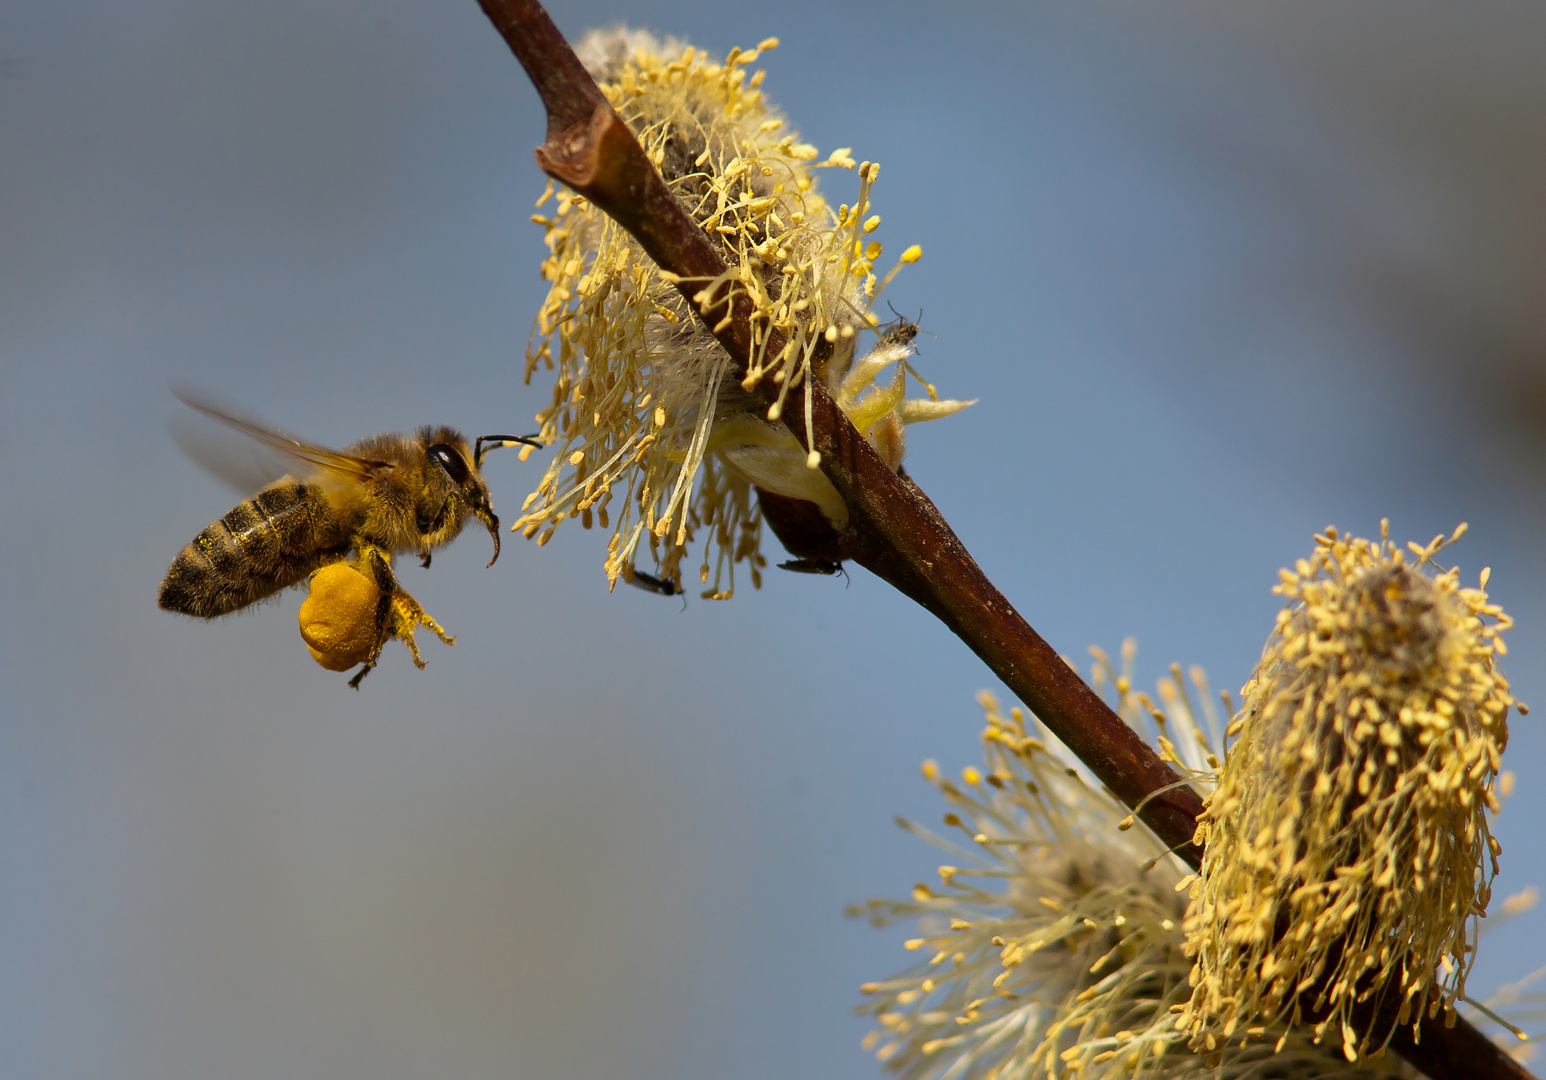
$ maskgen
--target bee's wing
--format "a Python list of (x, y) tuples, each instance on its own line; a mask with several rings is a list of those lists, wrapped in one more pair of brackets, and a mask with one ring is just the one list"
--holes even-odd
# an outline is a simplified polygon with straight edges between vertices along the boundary
[(227, 427), (216, 425), (212, 420), (191, 412), (178, 412), (167, 419), (167, 430), (175, 444), (191, 462), (236, 494), (247, 497), (293, 471), (297, 468), (293, 458), (269, 447), (260, 445)]
[[(261, 422), (243, 416), (226, 406), (214, 404), (198, 394), (183, 387), (173, 387), (173, 393), (189, 407), (252, 438), (262, 446), (290, 460), (304, 462), (317, 470), (359, 482), (379, 479), (392, 472), (394, 466), (389, 462), (359, 457), (305, 442)], [(228, 454), (209, 454), (199, 440), (174, 436), (185, 450), (189, 450), (196, 461), (208, 468), (220, 479), (250, 485), (258, 470), (233, 464)], [(246, 488), (249, 492), (276, 478), (270, 467), (262, 470), (265, 478)]]

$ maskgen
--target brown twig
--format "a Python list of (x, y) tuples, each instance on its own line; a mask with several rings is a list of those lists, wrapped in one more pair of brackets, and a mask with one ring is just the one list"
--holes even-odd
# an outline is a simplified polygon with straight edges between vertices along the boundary
[[(892, 470), (853, 426), (817, 380), (811, 380), (812, 418), (809, 441), (802, 417), (784, 419), (798, 440), (821, 454), (820, 466), (850, 509), (850, 524), (840, 539), (845, 554), (931, 611), (973, 650), (1005, 684), (1127, 806), (1144, 804), (1140, 816), (1158, 837), (1195, 868), (1202, 852), (1192, 841), (1202, 800), (1185, 784), (1148, 798), (1180, 780), (1137, 733), (1113, 712), (1018, 613), (981, 570), (926, 495), (911, 480)], [(538, 166), (592, 201), (629, 231), (658, 265), (682, 279), (679, 289), (728, 352), (737, 378), (745, 374), (754, 344), (750, 300), (726, 289), (702, 306), (695, 298), (703, 281), (716, 279), (728, 268), (718, 249), (680, 205), (629, 129), (611, 107), (536, 0), (479, 0), (539, 91), (548, 113), (548, 138), (535, 152)], [(1409, 1026), (1398, 1030), (1391, 1047), (1435, 1080), (1452, 1077), (1529, 1079), (1530, 1075), (1462, 1019), (1452, 1029), (1429, 1023), (1422, 1046), (1414, 1045)], [(775, 329), (765, 346), (767, 355), (778, 355), (785, 343)], [(763, 383), (771, 405), (778, 388)], [(1386, 1030), (1393, 1017), (1382, 1017), (1377, 1030)]]

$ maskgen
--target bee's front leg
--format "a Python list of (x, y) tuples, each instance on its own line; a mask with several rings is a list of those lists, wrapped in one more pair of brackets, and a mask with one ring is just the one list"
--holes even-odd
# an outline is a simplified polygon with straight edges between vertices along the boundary
[(427, 570), (431, 565), (432, 557), (431, 550), (427, 546), (420, 551), (421, 561), (421, 566)]

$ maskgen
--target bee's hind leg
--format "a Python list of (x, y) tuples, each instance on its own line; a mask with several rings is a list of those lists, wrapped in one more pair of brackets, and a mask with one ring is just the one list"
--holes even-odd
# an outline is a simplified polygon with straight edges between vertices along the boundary
[[(349, 681), (348, 685), (357, 691), (362, 681), (376, 665), (386, 640), (397, 635), (396, 614), (393, 601), (396, 593), (400, 591), (387, 554), (375, 546), (361, 544), (359, 557), (355, 564), (362, 572), (367, 572), (376, 585), (379, 593), (374, 618), (374, 643), (361, 668)], [(414, 649), (416, 661), (418, 650)]]
[(357, 689), (360, 681), (378, 661), (381, 650), (387, 640), (394, 637), (404, 641), (418, 669), (426, 666), (413, 636), (418, 625), (426, 626), (448, 645), (454, 645), (455, 641), (398, 582), (391, 568), (390, 557), (384, 550), (372, 545), (361, 545), (361, 561), (369, 566), (370, 572), (380, 592), (375, 619), (376, 623), (375, 644), (362, 669), (349, 683)]

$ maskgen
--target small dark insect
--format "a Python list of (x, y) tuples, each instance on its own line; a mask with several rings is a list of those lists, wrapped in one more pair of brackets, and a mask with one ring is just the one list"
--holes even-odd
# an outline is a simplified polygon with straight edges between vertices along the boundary
[(830, 576), (841, 575), (847, 580), (848, 576), (847, 572), (840, 562), (811, 558), (804, 558), (785, 561), (778, 564), (779, 568), (788, 571), (805, 574)]
[(672, 581), (662, 579), (648, 573), (634, 569), (630, 576), (625, 576), (625, 580), (631, 585), (642, 590), (659, 595), (669, 597), (683, 594), (683, 590)]
[(428, 568), (432, 549), (452, 541), (471, 517), (486, 525), (494, 544), (493, 564), (500, 552), (499, 524), (480, 470), (487, 449), (518, 443), (540, 445), (533, 437), (481, 436), (470, 452), (466, 440), (452, 428), (424, 426), (411, 435), (384, 433), (367, 437), (339, 452), (301, 440), (181, 392), (183, 403), (279, 452), (300, 468), (268, 485), (204, 529), (173, 561), (159, 589), (158, 603), (163, 609), (208, 619), (237, 611), (304, 581), (316, 570), (356, 554), (360, 570), (381, 590), (375, 614), (375, 638), (350, 686), (357, 685), (377, 662), (383, 644), (391, 636), (401, 636), (422, 668), (412, 637), (413, 628), (424, 624), (449, 643), (448, 635), (398, 583), (390, 565), (397, 554), (416, 552)]
[[(905, 344), (914, 340), (919, 332), (919, 324), (896, 311), (894, 307), (888, 302), (888, 306), (896, 317), (894, 321), (881, 328), (878, 335), (881, 342), (888, 344)], [(920, 320), (923, 315), (920, 310)]]

